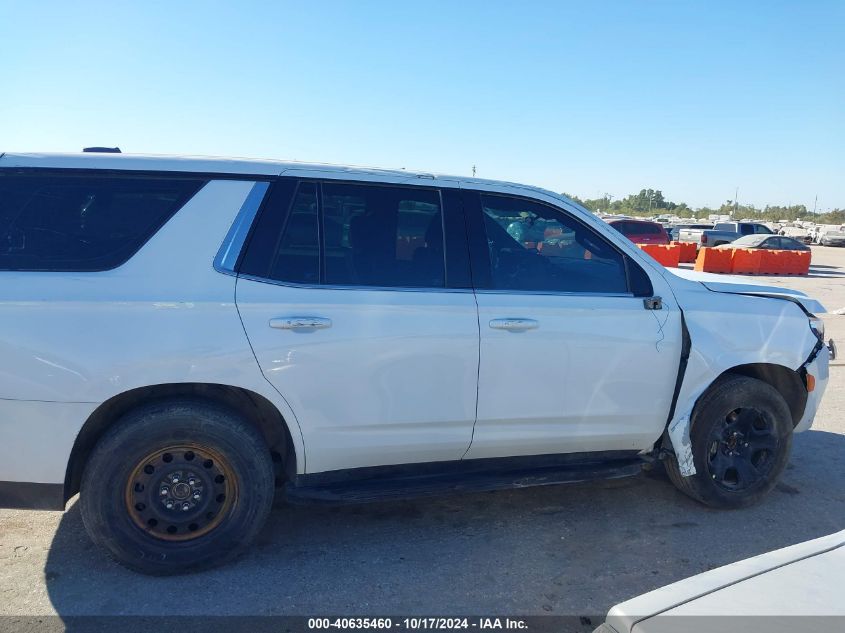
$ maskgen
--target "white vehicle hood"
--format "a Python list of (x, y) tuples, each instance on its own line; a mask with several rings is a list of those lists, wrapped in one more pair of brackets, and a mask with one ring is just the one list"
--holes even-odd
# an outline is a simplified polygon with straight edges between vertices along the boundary
[[(724, 633), (736, 631), (777, 631), (772, 618), (749, 618), (743, 616), (845, 616), (845, 603), (842, 599), (842, 580), (845, 575), (845, 530), (831, 535), (764, 554), (703, 573), (642, 595), (613, 607), (608, 614), (607, 622), (618, 633), (660, 633), (678, 630), (711, 632), (717, 628)], [(785, 624), (793, 627), (797, 622), (786, 620)]]
[(826, 312), (824, 306), (818, 301), (809, 297), (805, 294), (796, 290), (775, 286), (748, 284), (746, 277), (699, 272), (687, 269), (670, 269), (669, 272), (678, 277), (692, 281), (699, 282), (711, 291), (719, 292), (784, 298), (800, 303), (806, 311), (817, 315)]

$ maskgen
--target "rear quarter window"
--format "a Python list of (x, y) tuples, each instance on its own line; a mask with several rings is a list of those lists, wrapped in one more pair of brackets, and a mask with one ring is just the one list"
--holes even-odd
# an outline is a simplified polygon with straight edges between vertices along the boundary
[(140, 249), (206, 182), (201, 179), (88, 173), (61, 174), (51, 173), (0, 173), (0, 271), (50, 271), (85, 272), (109, 270), (122, 265)]

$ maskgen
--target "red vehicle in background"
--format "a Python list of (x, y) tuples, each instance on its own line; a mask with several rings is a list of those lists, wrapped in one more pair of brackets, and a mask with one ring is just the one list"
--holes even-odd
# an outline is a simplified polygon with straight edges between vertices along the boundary
[(627, 219), (608, 220), (609, 225), (636, 244), (670, 244), (670, 239), (668, 234), (661, 224), (651, 221)]

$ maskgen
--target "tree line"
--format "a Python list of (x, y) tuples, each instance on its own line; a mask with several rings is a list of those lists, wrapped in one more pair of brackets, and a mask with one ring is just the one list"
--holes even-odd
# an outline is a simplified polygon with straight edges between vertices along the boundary
[(661, 191), (648, 188), (614, 201), (610, 195), (594, 199), (584, 199), (567, 193), (563, 194), (591, 211), (636, 216), (651, 216), (663, 214), (671, 214), (682, 218), (705, 217), (712, 214), (731, 215), (736, 219), (749, 218), (766, 221), (790, 220), (810, 220), (820, 224), (845, 224), (845, 209), (837, 209), (821, 214), (814, 214), (803, 205), (768, 205), (763, 208), (758, 208), (753, 205), (739, 204), (735, 205), (733, 200), (727, 200), (718, 208), (703, 207), (695, 210), (683, 202), (677, 203), (666, 199)]

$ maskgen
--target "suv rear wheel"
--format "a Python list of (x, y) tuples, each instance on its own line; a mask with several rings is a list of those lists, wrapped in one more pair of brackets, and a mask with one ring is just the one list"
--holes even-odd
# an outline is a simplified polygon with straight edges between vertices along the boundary
[(731, 375), (713, 385), (699, 400), (692, 415), (690, 436), (696, 475), (683, 477), (674, 456), (667, 457), (665, 465), (670, 479), (682, 492), (711, 507), (738, 508), (753, 505), (762, 499), (776, 484), (787, 463), (791, 449), (793, 424), (789, 407), (778, 391), (765, 382), (744, 376)]
[(125, 415), (97, 444), (85, 469), (81, 483), (80, 506), (84, 524), (93, 541), (105, 547), (118, 562), (136, 571), (153, 574), (172, 574), (209, 567), (230, 559), (246, 547), (262, 527), (271, 508), (274, 492), (274, 476), (270, 452), (259, 433), (236, 413), (214, 404), (191, 400), (171, 400), (144, 406)]

